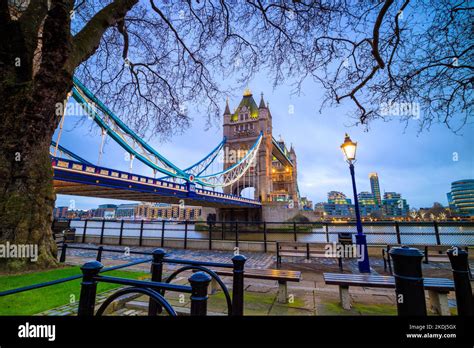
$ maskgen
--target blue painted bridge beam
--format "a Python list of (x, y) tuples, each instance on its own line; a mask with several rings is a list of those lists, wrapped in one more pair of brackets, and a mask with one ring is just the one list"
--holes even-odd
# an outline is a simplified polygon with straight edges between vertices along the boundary
[(192, 183), (181, 184), (120, 171), (108, 168), (86, 164), (72, 160), (68, 160), (51, 156), (54, 173), (54, 185), (56, 193), (63, 194), (106, 198), (141, 201), (172, 203), (178, 203), (182, 201), (187, 205), (218, 207), (228, 207), (261, 208), (261, 203), (255, 200), (197, 188)]

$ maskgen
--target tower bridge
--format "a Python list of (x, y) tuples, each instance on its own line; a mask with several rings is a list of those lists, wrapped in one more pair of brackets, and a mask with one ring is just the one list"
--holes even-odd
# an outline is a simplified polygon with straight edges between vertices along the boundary
[[(223, 135), (226, 140), (226, 149), (239, 153), (244, 153), (250, 149), (258, 137), (262, 136), (256, 159), (250, 168), (249, 179), (240, 181), (237, 185), (226, 186), (224, 192), (234, 195), (239, 195), (242, 190), (249, 187), (254, 188), (254, 199), (263, 203), (259, 218), (265, 218), (268, 208), (274, 211), (283, 210), (288, 211), (298, 209), (300, 199), (297, 182), (297, 155), (292, 145), (289, 150), (284, 141), (274, 139), (273, 134), (272, 115), (268, 103), (266, 104), (262, 93), (258, 106), (251, 91), (247, 89), (234, 112), (230, 111), (229, 101), (227, 99), (223, 119)], [(221, 208), (219, 212), (219, 217), (224, 220), (244, 219), (256, 219), (255, 214), (244, 209), (231, 209)], [(224, 164), (224, 169), (232, 166), (232, 161), (225, 157)]]
[[(211, 152), (194, 164), (182, 170), (134, 132), (102, 102), (78, 80), (74, 78), (74, 83), (71, 95), (101, 130), (101, 140), (98, 155), (97, 164), (83, 158), (77, 153), (77, 149), (67, 149), (60, 144), (64, 115), (61, 120), (56, 140), (51, 142), (51, 157), (55, 192), (61, 194), (155, 202), (164, 202), (215, 207), (221, 220), (257, 220), (266, 219), (270, 221), (277, 216), (276, 220), (282, 221), (288, 216), (297, 212), (300, 200), (297, 183), (297, 159), (295, 151), (292, 145), (289, 150), (283, 140), (276, 140), (272, 134), (272, 117), (269, 106), (265, 103), (262, 95), (258, 106), (250, 90), (246, 90), (237, 108), (231, 114), (228, 100), (224, 112), (223, 139)], [(106, 137), (110, 137), (130, 155), (130, 171), (126, 172), (98, 165), (104, 153), (103, 148)], [(138, 160), (152, 171), (149, 175), (133, 174), (133, 160)], [(254, 188), (253, 197), (243, 197), (243, 190), (250, 187)]]

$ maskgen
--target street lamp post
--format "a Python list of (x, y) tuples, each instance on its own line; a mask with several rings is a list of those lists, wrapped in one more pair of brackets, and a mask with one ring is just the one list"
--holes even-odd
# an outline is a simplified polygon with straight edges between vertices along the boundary
[(357, 143), (352, 142), (350, 138), (346, 132), (344, 143), (340, 146), (346, 158), (346, 160), (349, 165), (351, 175), (354, 199), (356, 218), (357, 233), (356, 236), (356, 243), (358, 250), (363, 254), (358, 256), (361, 257), (358, 262), (359, 270), (362, 273), (370, 273), (370, 264), (368, 255), (366, 235), (363, 233), (363, 229), (361, 221), (358, 199), (355, 178), (354, 165), (356, 154)]

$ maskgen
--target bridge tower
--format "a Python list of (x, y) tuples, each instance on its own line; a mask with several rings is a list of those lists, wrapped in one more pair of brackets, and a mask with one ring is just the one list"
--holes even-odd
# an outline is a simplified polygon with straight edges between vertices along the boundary
[(223, 133), (227, 140), (226, 143), (224, 163), (224, 169), (236, 163), (251, 147), (254, 144), (261, 132), (263, 133), (263, 138), (257, 155), (257, 159), (250, 169), (249, 175), (243, 177), (241, 181), (237, 185), (225, 188), (224, 193), (238, 194), (244, 189), (252, 186), (255, 190), (254, 198), (263, 201), (267, 201), (272, 190), (271, 170), (272, 166), (272, 117), (268, 105), (265, 105), (262, 93), (258, 107), (249, 88), (244, 93), (241, 101), (233, 113), (232, 113), (227, 100), (224, 114)]
[(229, 167), (236, 163), (238, 159), (244, 156), (258, 138), (262, 131), (263, 137), (255, 162), (250, 169), (250, 173), (246, 175), (235, 185), (224, 188), (225, 193), (239, 195), (244, 188), (254, 187), (254, 198), (262, 202), (262, 211), (256, 214), (248, 209), (239, 212), (234, 209), (230, 210), (224, 209), (219, 209), (219, 218), (223, 220), (260, 220), (266, 216), (265, 210), (271, 211), (271, 216), (287, 216), (281, 214), (281, 210), (297, 210), (299, 199), (299, 195), (297, 185), (296, 154), (292, 145), (289, 151), (283, 140), (277, 141), (273, 138), (272, 116), (269, 105), (265, 103), (262, 92), (258, 106), (251, 91), (247, 89), (236, 109), (232, 113), (227, 99), (224, 113), (223, 132), (226, 139), (224, 163), (224, 169)]

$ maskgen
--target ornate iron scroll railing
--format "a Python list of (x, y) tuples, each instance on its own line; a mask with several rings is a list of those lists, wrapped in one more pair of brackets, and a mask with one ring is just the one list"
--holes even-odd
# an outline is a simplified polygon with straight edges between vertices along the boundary
[[(96, 299), (96, 289), (99, 282), (111, 283), (129, 286), (114, 293), (105, 300), (97, 311), (95, 315), (100, 316), (104, 314), (108, 306), (115, 300), (127, 294), (134, 293), (139, 293), (149, 296), (149, 303), (148, 314), (153, 316), (162, 313), (163, 309), (171, 316), (177, 315), (176, 312), (164, 296), (166, 291), (191, 294), (191, 316), (207, 315), (208, 288), (212, 278), (218, 283), (222, 290), (226, 299), (228, 315), (239, 316), (243, 314), (244, 267), (246, 259), (243, 255), (235, 255), (232, 259), (232, 263), (218, 263), (189, 260), (165, 258), (165, 250), (157, 249), (152, 252), (133, 252), (137, 254), (153, 255), (151, 270), (151, 281), (146, 281), (112, 277), (99, 275), (103, 267), (100, 261), (103, 251), (112, 252), (123, 252), (119, 250), (99, 248), (79, 247), (77, 248), (97, 251), (96, 261), (90, 261), (82, 266), (83, 279), (79, 304), (78, 315), (83, 316), (93, 316)], [(227, 287), (214, 270), (208, 267), (233, 269), (233, 284), (232, 299)], [(170, 284), (172, 280), (180, 273), (191, 270), (196, 271), (188, 279), (190, 286)], [(163, 267), (164, 263), (175, 264), (184, 264), (184, 266), (175, 271), (163, 281)], [(61, 257), (63, 263), (65, 258)]]

